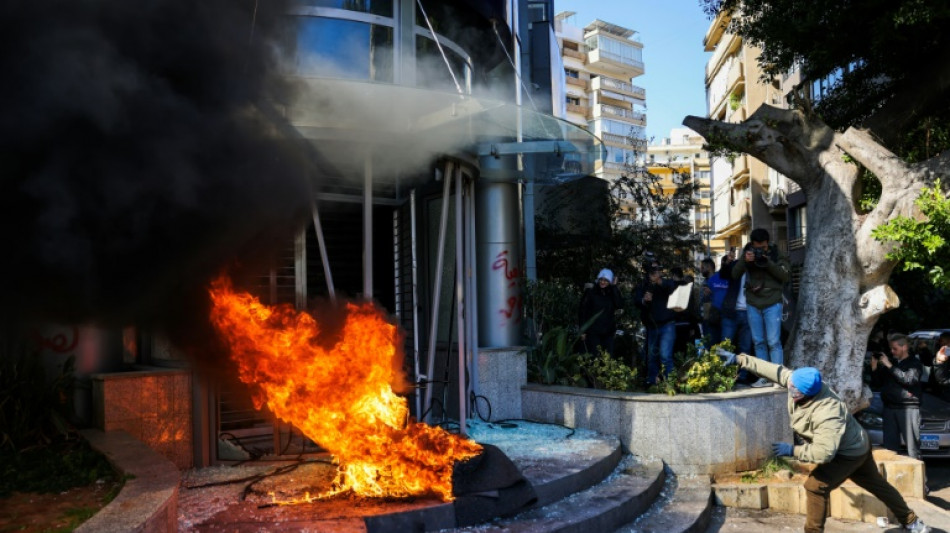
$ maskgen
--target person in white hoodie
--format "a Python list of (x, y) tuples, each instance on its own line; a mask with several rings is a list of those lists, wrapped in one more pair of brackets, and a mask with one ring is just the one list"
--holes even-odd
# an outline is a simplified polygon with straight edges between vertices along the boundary
[(578, 322), (581, 327), (593, 320), (581, 336), (588, 353), (597, 354), (600, 349), (613, 356), (614, 344), (614, 337), (617, 329), (616, 318), (616, 311), (623, 309), (623, 300), (617, 287), (614, 283), (614, 275), (612, 271), (605, 268), (598, 273), (596, 284), (586, 289), (582, 297), (579, 309)]

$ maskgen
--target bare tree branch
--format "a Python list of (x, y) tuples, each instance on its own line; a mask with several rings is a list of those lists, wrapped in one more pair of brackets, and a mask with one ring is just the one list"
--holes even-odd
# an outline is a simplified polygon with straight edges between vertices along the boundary
[(694, 116), (687, 116), (682, 123), (704, 136), (708, 144), (750, 154), (797, 183), (806, 191), (816, 185), (823, 172), (815, 154), (831, 144), (835, 132), (819, 121), (808, 119), (799, 111), (782, 109), (763, 105), (750, 117), (741, 124), (732, 124)]
[(877, 142), (868, 131), (851, 127), (836, 138), (836, 144), (849, 155), (874, 174), (881, 182), (883, 188), (893, 187), (902, 188), (907, 185), (906, 181), (912, 170), (893, 153)]

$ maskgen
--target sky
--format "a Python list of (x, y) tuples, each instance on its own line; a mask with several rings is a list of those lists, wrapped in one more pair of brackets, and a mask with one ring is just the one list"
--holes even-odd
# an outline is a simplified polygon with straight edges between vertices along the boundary
[(597, 18), (615, 24), (637, 31), (644, 46), (643, 55), (645, 74), (633, 79), (633, 84), (646, 89), (647, 119), (647, 137), (656, 142), (668, 136), (671, 128), (680, 127), (685, 115), (706, 115), (705, 90), (705, 66), (710, 54), (703, 50), (702, 40), (710, 24), (697, 0), (555, 0), (555, 12), (576, 11), (574, 22), (582, 28)]

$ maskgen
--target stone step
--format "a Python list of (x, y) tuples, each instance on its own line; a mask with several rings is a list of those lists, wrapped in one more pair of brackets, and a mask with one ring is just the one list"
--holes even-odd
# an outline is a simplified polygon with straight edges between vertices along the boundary
[(663, 487), (667, 475), (661, 461), (637, 462), (628, 456), (606, 480), (595, 486), (540, 508), (530, 510), (508, 519), (499, 520), (491, 523), (454, 530), (459, 532), (478, 533), (585, 533), (612, 531), (622, 524), (630, 522), (651, 507)]
[[(518, 428), (504, 432), (495, 431), (494, 435), (479, 434), (481, 441), (496, 445), (504, 451), (534, 489), (537, 499), (530, 509), (538, 509), (603, 482), (617, 467), (623, 457), (620, 440), (613, 436), (602, 435), (586, 430), (573, 430), (552, 425), (520, 422)], [(434, 531), (469, 526), (499, 518), (496, 514), (485, 514), (491, 505), (479, 509), (479, 503), (462, 499), (455, 502), (423, 506), (419, 508), (365, 517), (366, 533), (387, 533), (397, 531)], [(530, 433), (531, 437), (519, 438), (519, 431)]]
[(663, 492), (665, 493), (647, 512), (633, 522), (617, 529), (615, 533), (699, 533), (705, 531), (710, 523), (714, 509), (711, 483), (708, 476), (687, 477), (672, 478)]

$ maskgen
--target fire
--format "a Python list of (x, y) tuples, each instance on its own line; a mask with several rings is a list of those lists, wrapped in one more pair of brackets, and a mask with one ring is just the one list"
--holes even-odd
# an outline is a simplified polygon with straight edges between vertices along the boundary
[(386, 321), (379, 310), (370, 303), (347, 305), (347, 315), (339, 342), (329, 350), (319, 344), (320, 326), (312, 316), (288, 306), (266, 306), (248, 293), (236, 293), (225, 276), (213, 281), (210, 291), (212, 302), (211, 321), (230, 346), (231, 356), (239, 366), (240, 380), (257, 387), (254, 400), (259, 409), (265, 402), (275, 415), (333, 454), (339, 463), (334, 493), (349, 490), (359, 495), (401, 497), (434, 493), (446, 501), (452, 501), (452, 471), (454, 463), (478, 455), (482, 448), (475, 442), (422, 423), (408, 423), (407, 400), (394, 393), (392, 385), (403, 380), (400, 364), (402, 359), (396, 327)]

